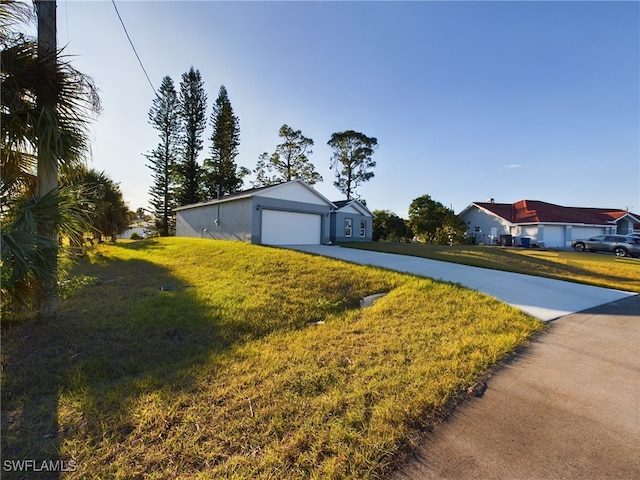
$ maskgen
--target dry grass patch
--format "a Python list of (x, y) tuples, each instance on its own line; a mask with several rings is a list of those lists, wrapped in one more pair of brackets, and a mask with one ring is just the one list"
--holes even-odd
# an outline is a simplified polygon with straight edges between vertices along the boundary
[[(526, 343), (528, 337), (543, 328), (542, 323), (506, 305), (461, 287), (289, 251), (234, 243), (174, 238), (102, 247), (100, 258), (80, 266), (80, 272), (102, 280), (62, 303), (60, 319), (54, 324), (14, 323), (3, 325), (3, 459), (29, 458), (75, 460), (78, 470), (66, 473), (67, 478), (373, 478), (382, 475), (415, 434), (492, 365)], [(357, 308), (359, 298), (378, 292), (390, 292), (366, 310)], [(162, 285), (176, 287), (168, 292), (159, 290)]]

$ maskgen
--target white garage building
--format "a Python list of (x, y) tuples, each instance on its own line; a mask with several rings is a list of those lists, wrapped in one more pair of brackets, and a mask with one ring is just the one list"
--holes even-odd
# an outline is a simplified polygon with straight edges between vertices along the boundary
[(217, 199), (176, 208), (176, 236), (236, 240), (257, 244), (274, 245), (315, 244), (328, 243), (330, 239), (330, 213), (335, 205), (306, 183), (298, 179), (276, 185), (248, 190)]

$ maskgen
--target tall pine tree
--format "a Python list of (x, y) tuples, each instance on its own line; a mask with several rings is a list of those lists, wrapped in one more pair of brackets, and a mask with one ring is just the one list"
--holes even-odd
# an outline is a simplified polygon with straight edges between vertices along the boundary
[(239, 153), (238, 148), (240, 141), (239, 119), (234, 114), (225, 85), (220, 87), (218, 98), (217, 97), (210, 120), (210, 124), (213, 130), (211, 138), (211, 157), (205, 160), (203, 166), (203, 187), (205, 195), (209, 198), (214, 198), (218, 196), (233, 193), (240, 189), (243, 184), (243, 178), (249, 171), (244, 167), (238, 168), (235, 159)]
[(150, 202), (154, 212), (156, 229), (160, 236), (168, 236), (175, 227), (175, 217), (173, 211), (176, 205), (176, 165), (179, 155), (180, 129), (180, 115), (178, 97), (172, 80), (169, 76), (165, 76), (162, 81), (158, 95), (153, 101), (149, 114), (149, 122), (158, 132), (160, 141), (157, 147), (145, 156), (149, 161), (148, 167), (152, 170), (153, 182), (149, 192), (151, 198)]
[(201, 138), (206, 126), (206, 119), (207, 97), (199, 71), (191, 67), (189, 71), (182, 75), (179, 98), (180, 106), (180, 114), (183, 126), (182, 145), (182, 160), (179, 165), (180, 182), (177, 199), (180, 206), (199, 202), (202, 198), (200, 180), (201, 168), (198, 162), (198, 155), (204, 146)]
[(279, 129), (279, 135), (284, 141), (277, 146), (275, 151), (270, 157), (266, 152), (260, 155), (255, 171), (256, 177), (255, 186), (262, 186), (275, 184), (296, 179), (300, 179), (310, 185), (316, 184), (324, 179), (318, 174), (308, 157), (312, 152), (311, 148), (314, 144), (313, 140), (302, 135), (301, 130), (294, 130), (286, 124)]

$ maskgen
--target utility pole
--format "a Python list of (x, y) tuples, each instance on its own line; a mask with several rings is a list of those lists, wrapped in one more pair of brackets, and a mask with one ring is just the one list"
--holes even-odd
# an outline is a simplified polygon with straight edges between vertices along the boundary
[[(58, 98), (56, 73), (57, 69), (57, 57), (56, 0), (35, 0), (38, 32), (37, 47), (38, 61), (42, 67), (42, 75), (36, 92), (37, 102), (41, 112), (41, 119), (42, 125), (38, 125), (38, 150), (36, 197), (39, 200), (53, 192), (57, 203), (58, 179), (58, 131), (56, 109)], [(54, 266), (53, 271), (40, 285), (39, 304), (39, 313), (44, 318), (52, 318), (56, 312), (57, 255), (58, 251), (57, 226), (55, 219), (41, 219), (38, 226), (38, 233), (50, 237), (53, 241), (54, 249), (49, 253)]]

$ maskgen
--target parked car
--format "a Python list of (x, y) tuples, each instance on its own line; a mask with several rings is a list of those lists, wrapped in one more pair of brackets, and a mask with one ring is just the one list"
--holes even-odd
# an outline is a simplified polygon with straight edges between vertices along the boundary
[(620, 257), (631, 256), (640, 256), (640, 239), (630, 235), (598, 235), (585, 240), (580, 239), (572, 241), (572, 247), (577, 251), (593, 251), (610, 252)]

